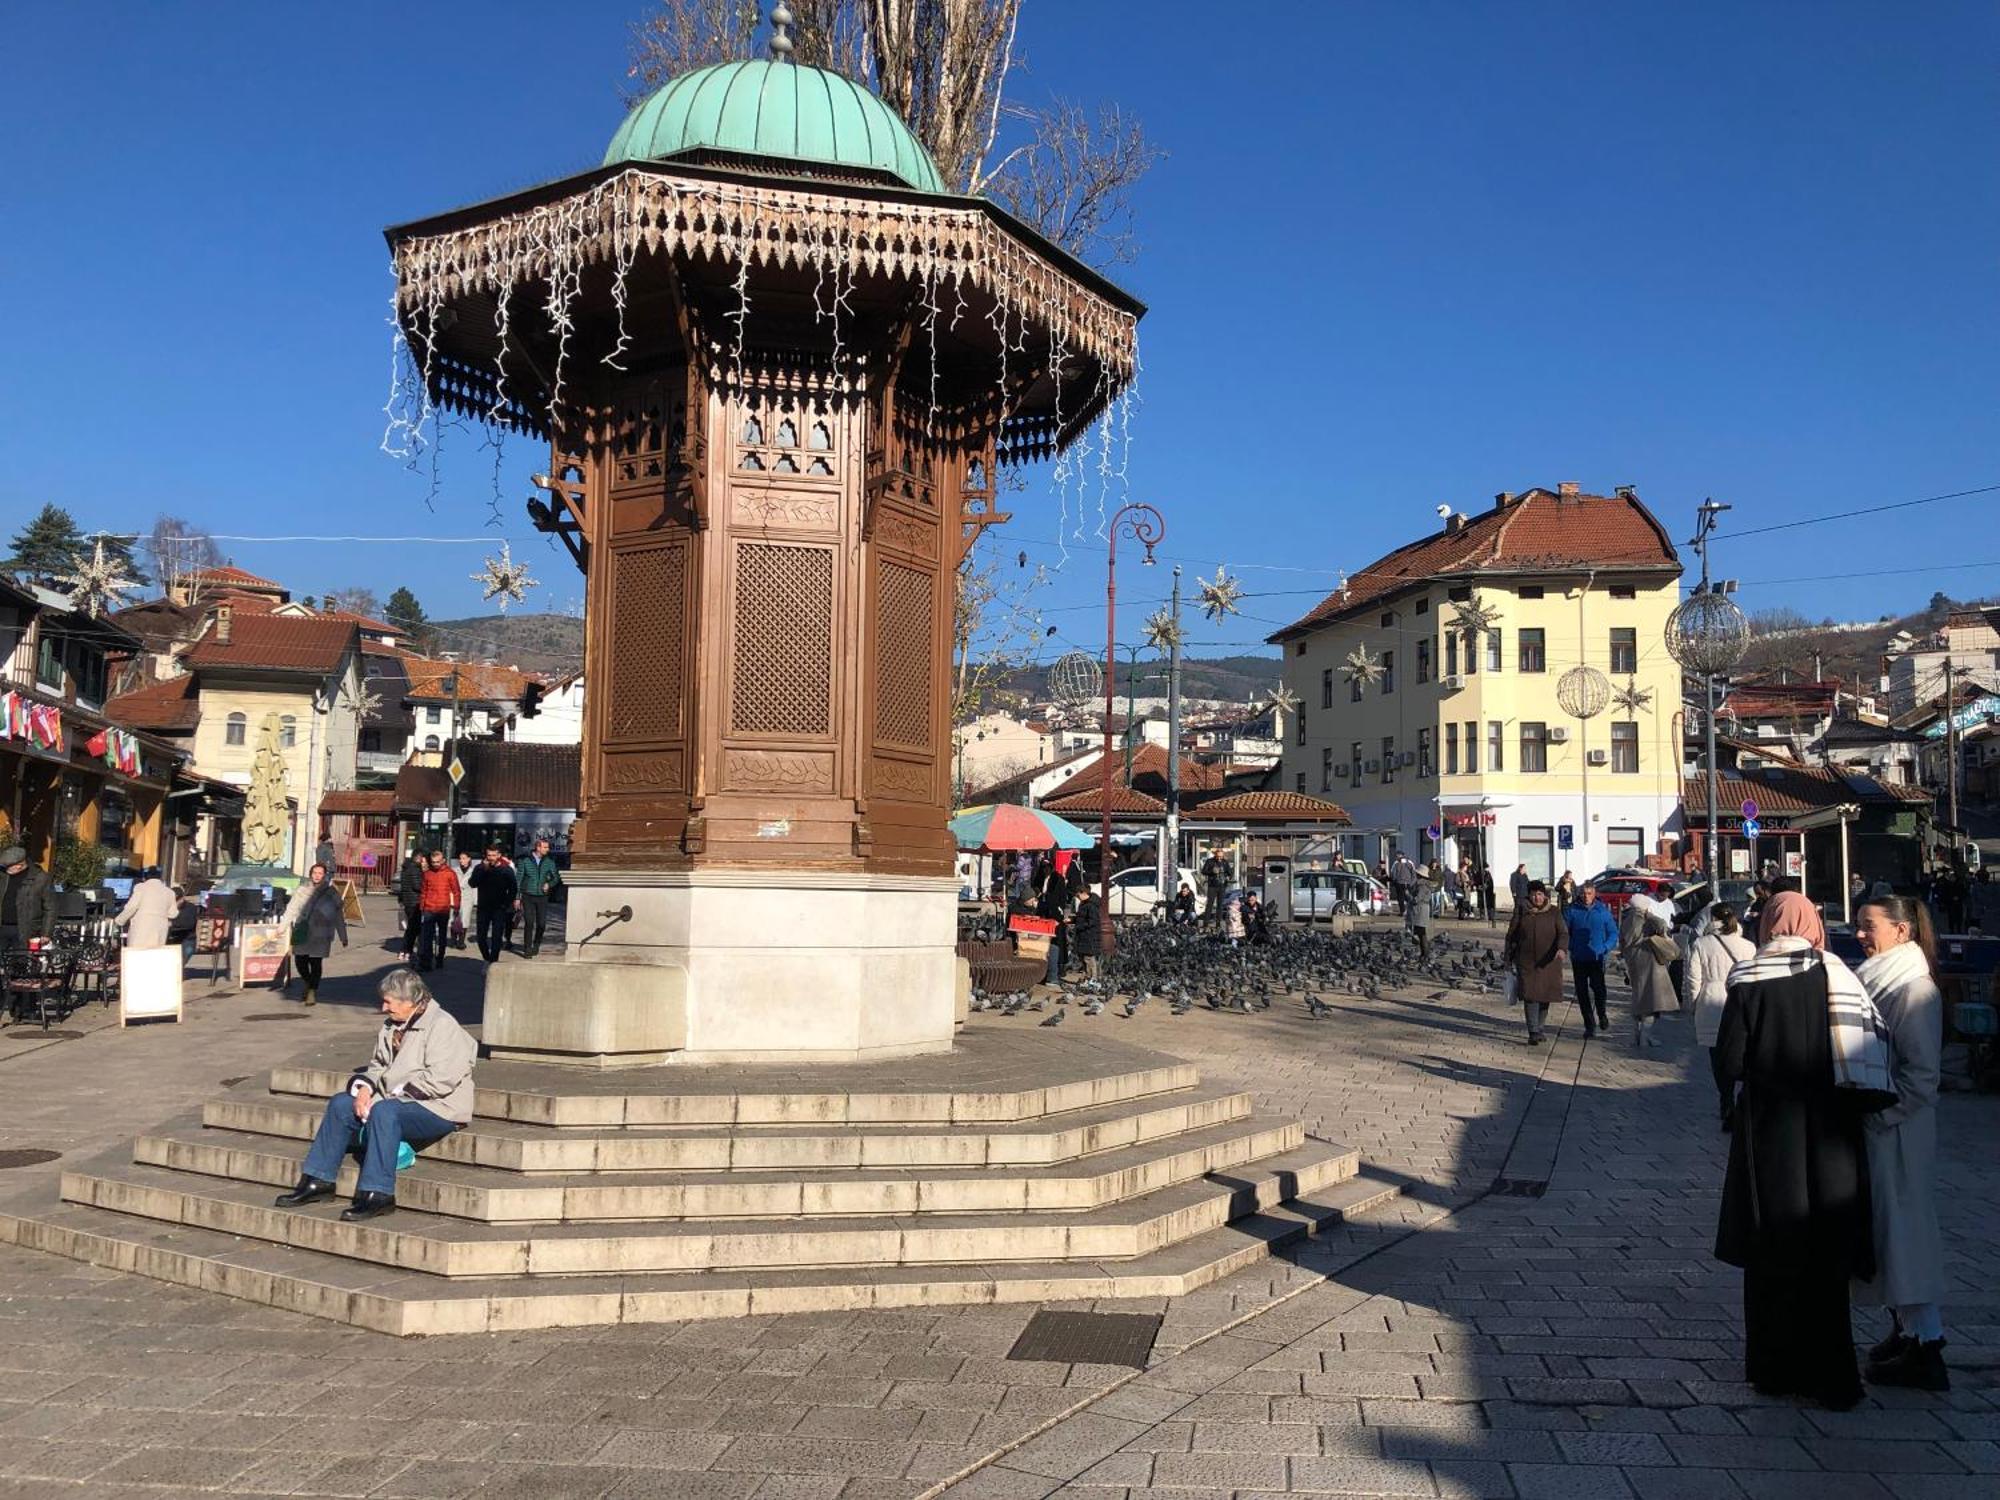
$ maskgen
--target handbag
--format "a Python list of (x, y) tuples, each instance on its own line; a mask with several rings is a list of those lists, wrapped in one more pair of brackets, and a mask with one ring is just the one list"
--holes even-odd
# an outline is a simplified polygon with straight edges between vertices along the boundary
[(1505, 978), (1502, 991), (1504, 1003), (1511, 1005), (1519, 1003), (1519, 978), (1517, 973), (1509, 971)]
[(1670, 964), (1678, 960), (1681, 955), (1677, 944), (1670, 938), (1654, 933), (1644, 939), (1643, 945), (1651, 957), (1661, 964)]

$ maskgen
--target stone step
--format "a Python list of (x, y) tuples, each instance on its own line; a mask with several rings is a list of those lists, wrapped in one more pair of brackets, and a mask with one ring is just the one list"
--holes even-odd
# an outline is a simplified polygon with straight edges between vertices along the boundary
[[(963, 1124), (1025, 1121), (1187, 1089), (1197, 1083), (1197, 1070), (1186, 1062), (1103, 1035), (1063, 1036), (1028, 1017), (963, 1029), (949, 1054), (830, 1069), (768, 1066), (639, 1068), (595, 1072), (489, 1059), (476, 1069), (476, 1116), (563, 1128), (899, 1123)], [(359, 1058), (351, 1045), (331, 1045), (272, 1072), (271, 1090), (323, 1099), (344, 1086)], [(827, 1078), (839, 1077), (846, 1087), (829, 1092)]]
[[(519, 1172), (666, 1171), (724, 1171), (942, 1166), (956, 1167), (1052, 1165), (1246, 1118), (1252, 1113), (1252, 1098), (1244, 1092), (1195, 1085), (1169, 1094), (1069, 1111), (1059, 1118), (982, 1125), (758, 1126), (645, 1129), (628, 1127), (600, 1133), (488, 1118), (426, 1149), (434, 1159)], [(318, 1127), (325, 1095), (245, 1093), (210, 1101), (203, 1108), (203, 1124), (214, 1128), (309, 1141)], [(329, 1083), (328, 1094), (345, 1082), (345, 1075)]]
[[(911, 1170), (856, 1169), (824, 1173), (756, 1172), (536, 1176), (533, 1180), (424, 1156), (398, 1179), (398, 1202), (414, 1210), (487, 1222), (529, 1222), (837, 1216), (1075, 1210), (1099, 1207), (1295, 1149), (1303, 1142), (1302, 1126), (1284, 1119), (1250, 1117), (1054, 1166)], [(281, 1188), (297, 1181), (301, 1152), (295, 1144), (259, 1135), (187, 1125), (139, 1136), (132, 1153), (138, 1163)], [(338, 1179), (342, 1194), (352, 1193), (356, 1169), (350, 1162)]]
[(597, 1281), (532, 1276), (456, 1282), (199, 1228), (62, 1203), (0, 1214), (0, 1241), (395, 1335), (434, 1335), (880, 1308), (1180, 1296), (1255, 1264), (1280, 1247), (1394, 1200), (1401, 1187), (1365, 1172), (1147, 1255), (1115, 1264), (1089, 1262), (848, 1267), (831, 1272), (790, 1270), (637, 1275)]
[(112, 1158), (62, 1175), (61, 1196), (68, 1201), (446, 1277), (630, 1275), (634, 1273), (1032, 1261), (1130, 1260), (1354, 1175), (1356, 1153), (1317, 1142), (1266, 1160), (1092, 1210), (1057, 1212), (1027, 1218), (1015, 1213), (812, 1220), (776, 1225), (768, 1221), (656, 1221), (611, 1227), (566, 1223), (522, 1227), (471, 1222), (407, 1209), (365, 1225), (341, 1222), (336, 1202), (295, 1209), (276, 1208), (269, 1186), (206, 1178)]

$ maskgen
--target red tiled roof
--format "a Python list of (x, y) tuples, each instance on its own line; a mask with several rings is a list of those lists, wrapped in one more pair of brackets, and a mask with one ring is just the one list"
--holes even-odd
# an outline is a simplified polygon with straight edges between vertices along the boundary
[[(1824, 810), (1852, 802), (1880, 802), (1878, 797), (1852, 781), (1829, 769), (1785, 764), (1745, 774), (1722, 771), (1716, 781), (1718, 812), (1725, 816), (1738, 817), (1743, 801), (1755, 801), (1761, 816), (1788, 816)], [(1681, 794), (1686, 820), (1706, 824), (1707, 794), (1705, 777), (1698, 773), (1681, 777)], [(1891, 799), (1901, 802), (1930, 802), (1933, 794), (1921, 788), (1875, 782)]]
[(358, 641), (356, 627), (350, 622), (319, 618), (253, 614), (233, 618), (229, 641), (220, 641), (213, 626), (190, 651), (185, 659), (190, 669), (217, 668), (296, 671), (323, 674), (333, 672)]
[[(1104, 806), (1102, 782), (1086, 778), (1089, 783), (1058, 797), (1044, 799), (1041, 805), (1044, 810), (1067, 816), (1074, 814), (1101, 815)], [(1164, 814), (1165, 806), (1163, 800), (1114, 782), (1111, 792), (1110, 807), (1114, 815), (1129, 814)]]
[(1012, 793), (1022, 790), (1035, 779), (1053, 770), (1057, 770), (1098, 753), (1099, 747), (1093, 746), (1085, 749), (1072, 752), (1015, 773), (982, 787), (967, 797), (967, 805), (978, 805), (1009, 800)]
[(190, 576), (190, 582), (197, 584), (235, 585), (254, 588), (289, 592), (282, 585), (231, 565), (222, 565), (202, 570)]
[(1568, 499), (1539, 487), (1466, 521), (1455, 531), (1446, 529), (1399, 548), (1350, 576), (1345, 589), (1334, 592), (1306, 615), (1267, 638), (1274, 643), (1364, 610), (1383, 598), (1440, 578), (1576, 569), (1580, 567), (1679, 570), (1678, 554), (1667, 532), (1635, 496), (1578, 496)]
[[(1141, 790), (1165, 793), (1168, 779), (1168, 757), (1164, 747), (1148, 743), (1136, 747), (1133, 753), (1131, 784)], [(1180, 788), (1183, 793), (1221, 788), (1224, 778), (1221, 769), (1182, 756), (1180, 763)], [(1115, 747), (1113, 753), (1117, 766), (1113, 777), (1122, 780), (1124, 776), (1124, 760), (1122, 748)]]
[(192, 676), (185, 676), (160, 681), (111, 698), (104, 706), (104, 718), (121, 727), (166, 732), (185, 732), (195, 728), (199, 720), (199, 709)]
[(323, 795), (319, 809), (322, 815), (339, 815), (386, 816), (394, 811), (396, 793), (392, 790), (333, 790)]
[(1321, 821), (1351, 824), (1352, 818), (1341, 806), (1329, 800), (1294, 791), (1271, 790), (1230, 793), (1215, 797), (1203, 797), (1193, 803), (1190, 811), (1203, 818), (1218, 816), (1257, 821)]
[(408, 633), (394, 624), (350, 611), (336, 609), (319, 611), (320, 617), (353, 622), (363, 630), (376, 635), (389, 634), (404, 638)]
[(452, 700), (451, 677), (458, 676), (460, 700), (512, 701), (521, 697), (530, 678), (515, 668), (475, 664), (442, 662), (430, 659), (406, 657), (410, 686), (408, 698), (446, 702)]

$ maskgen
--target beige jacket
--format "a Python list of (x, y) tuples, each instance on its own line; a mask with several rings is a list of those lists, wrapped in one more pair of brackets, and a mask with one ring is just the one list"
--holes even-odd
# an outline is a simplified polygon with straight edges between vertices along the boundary
[(400, 1051), (394, 1043), (399, 1026), (392, 1020), (385, 1021), (377, 1039), (369, 1066), (354, 1073), (354, 1079), (365, 1079), (378, 1098), (391, 1098), (415, 1103), (459, 1127), (468, 1124), (473, 1117), (474, 1091), (472, 1072), (477, 1056), (477, 1042), (434, 1000), (413, 1017), (404, 1033)]
[(160, 879), (147, 879), (135, 885), (130, 896), (115, 920), (129, 929), (129, 945), (136, 949), (160, 948), (168, 945), (167, 932), (179, 905), (171, 887)]

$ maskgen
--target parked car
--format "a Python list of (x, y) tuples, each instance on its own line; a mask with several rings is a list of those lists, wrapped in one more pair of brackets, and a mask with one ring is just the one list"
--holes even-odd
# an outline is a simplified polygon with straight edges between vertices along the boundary
[(1607, 870), (1589, 882), (1595, 886), (1598, 897), (1614, 914), (1620, 916), (1633, 895), (1643, 895), (1656, 900), (1672, 900), (1678, 887), (1684, 884), (1683, 878), (1673, 873), (1639, 869)]
[[(1162, 904), (1157, 871), (1152, 865), (1131, 867), (1113, 874), (1110, 879), (1110, 912), (1113, 917), (1153, 916)], [(1196, 893), (1198, 914), (1201, 908), (1201, 883), (1192, 869), (1180, 868), (1177, 872), (1177, 882), (1184, 882)], [(1178, 884), (1166, 894), (1169, 901), (1178, 890)]]
[(1292, 913), (1295, 920), (1309, 921), (1339, 915), (1383, 915), (1390, 909), (1390, 895), (1383, 882), (1342, 869), (1327, 871), (1296, 871), (1292, 881)]

